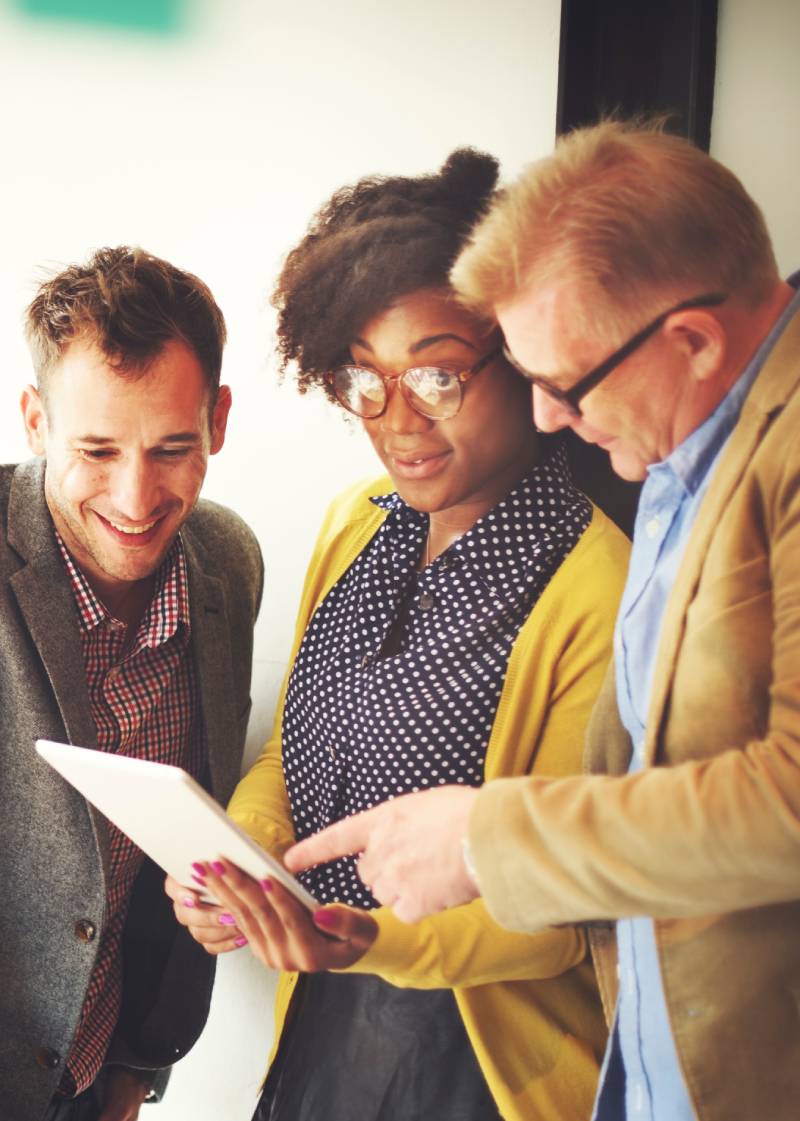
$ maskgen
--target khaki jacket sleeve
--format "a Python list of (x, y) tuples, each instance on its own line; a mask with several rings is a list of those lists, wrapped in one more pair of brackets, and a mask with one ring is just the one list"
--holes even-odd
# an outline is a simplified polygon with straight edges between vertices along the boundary
[[(624, 777), (582, 776), (555, 781), (545, 778), (501, 779), (481, 791), (470, 825), (470, 843), (483, 894), (492, 916), (509, 929), (529, 931), (555, 923), (645, 915), (657, 918), (696, 917), (795, 900), (800, 894), (800, 455), (800, 439), (794, 426), (789, 440), (776, 435), (771, 447), (760, 449), (755, 464), (721, 515), (724, 525), (711, 542), (705, 568), (714, 571), (688, 606), (672, 679), (680, 684), (667, 698), (658, 738), (659, 764)], [(722, 551), (717, 539), (734, 517), (740, 519)]]

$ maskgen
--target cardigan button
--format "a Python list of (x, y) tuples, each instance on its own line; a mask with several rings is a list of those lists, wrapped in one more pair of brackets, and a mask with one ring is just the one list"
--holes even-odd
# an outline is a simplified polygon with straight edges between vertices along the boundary
[(328, 745), (326, 749), (328, 754), (332, 761), (336, 762), (337, 758), (337, 754), (336, 749), (332, 745)]
[(55, 1050), (48, 1048), (41, 1048), (35, 1054), (35, 1059), (38, 1065), (44, 1069), (49, 1070), (53, 1070), (57, 1069), (61, 1062), (61, 1057)]
[(434, 598), (429, 592), (423, 592), (419, 598), (419, 607), (421, 611), (426, 612), (430, 610), (434, 605)]

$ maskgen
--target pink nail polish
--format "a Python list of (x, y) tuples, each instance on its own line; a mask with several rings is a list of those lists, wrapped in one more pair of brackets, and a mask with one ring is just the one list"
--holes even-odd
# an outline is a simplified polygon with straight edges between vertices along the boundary
[(234, 940), (234, 944), (238, 947), (242, 947), (248, 944), (248, 939), (244, 936), (239, 936)]
[(206, 888), (206, 883), (205, 878), (192, 873), (191, 878), (201, 887)]
[(206, 874), (206, 870), (205, 865), (199, 862), (193, 862), (191, 866), (196, 874), (199, 876), (203, 876)]
[(272, 881), (268, 878), (265, 878), (260, 881), (260, 885), (264, 891), (268, 893), (273, 891), (274, 886)]
[(217, 861), (213, 861), (209, 863), (211, 868), (218, 876), (223, 876), (225, 873), (225, 867), (221, 862)]
[(313, 920), (316, 925), (325, 928), (330, 928), (335, 926), (335, 917), (331, 912), (324, 910), (313, 912)]
[(182, 901), (184, 906), (188, 908), (194, 908), (196, 905), (194, 898), (190, 896), (185, 896)]
[(228, 926), (236, 926), (236, 920), (231, 914), (223, 912), (219, 916), (218, 920), (220, 924)]

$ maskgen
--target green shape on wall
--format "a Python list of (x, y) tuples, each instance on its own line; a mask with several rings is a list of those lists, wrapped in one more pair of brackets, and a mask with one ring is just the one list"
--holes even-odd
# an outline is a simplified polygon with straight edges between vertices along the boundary
[(148, 31), (171, 32), (179, 29), (182, 23), (183, 0), (17, 0), (18, 7), (25, 13), (36, 16), (52, 17), (82, 23)]

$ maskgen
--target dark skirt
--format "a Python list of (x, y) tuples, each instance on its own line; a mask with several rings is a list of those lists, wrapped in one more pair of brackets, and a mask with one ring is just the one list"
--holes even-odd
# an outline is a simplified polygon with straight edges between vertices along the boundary
[(319, 973), (301, 977), (290, 1011), (290, 1019), (252, 1121), (497, 1121), (501, 1118), (476, 1060), (451, 991), (399, 989), (372, 975)]

